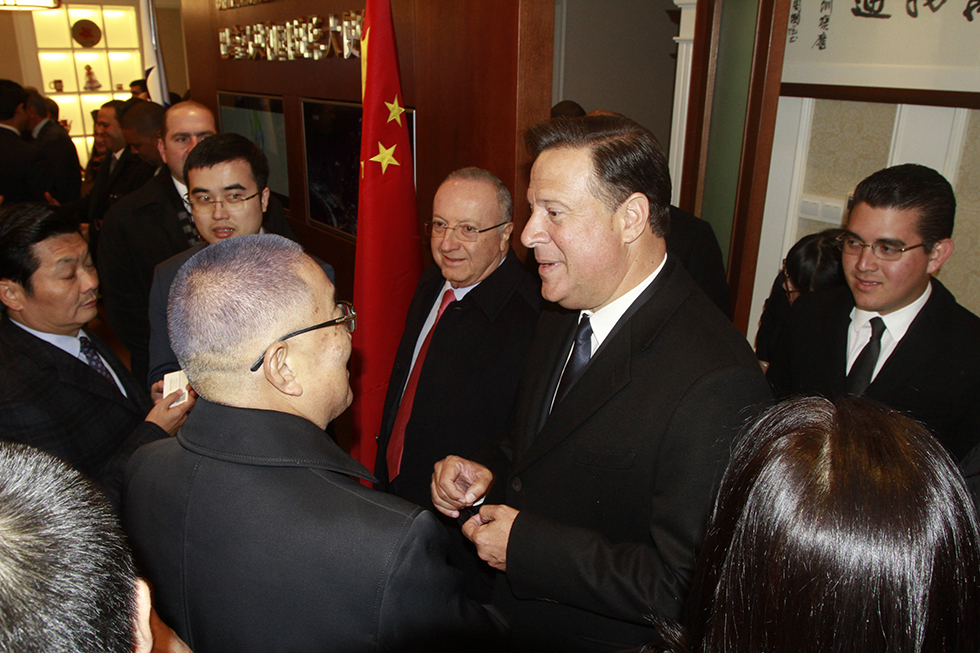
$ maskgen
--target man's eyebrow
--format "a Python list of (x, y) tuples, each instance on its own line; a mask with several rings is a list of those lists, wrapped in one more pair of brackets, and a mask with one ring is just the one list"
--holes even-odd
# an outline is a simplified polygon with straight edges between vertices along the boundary
[(225, 186), (223, 190), (246, 190), (246, 187), (239, 183), (235, 183), (227, 186)]
[(189, 191), (192, 193), (209, 193), (212, 192), (208, 189), (200, 187), (196, 187)]

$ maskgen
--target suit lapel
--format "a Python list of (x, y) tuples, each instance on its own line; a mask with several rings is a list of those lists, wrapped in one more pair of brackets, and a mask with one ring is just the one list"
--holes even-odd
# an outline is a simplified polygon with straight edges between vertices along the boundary
[(932, 295), (914, 319), (905, 334), (868, 388), (866, 394), (877, 400), (888, 396), (898, 388), (906, 385), (915, 386), (910, 380), (913, 375), (920, 374), (922, 370), (927, 368), (937, 345), (935, 334), (941, 332), (935, 322), (936, 316), (944, 299), (943, 295), (948, 292), (935, 281)]
[(519, 445), (522, 450), (515, 472), (522, 470), (556, 446), (630, 383), (633, 356), (651, 346), (663, 325), (689, 293), (669, 286), (676, 277), (676, 260), (668, 257), (667, 263), (656, 279), (633, 303), (594, 355), (578, 380), (561, 402), (548, 412), (575, 329), (578, 313), (574, 312), (564, 318), (563, 327), (555, 341), (562, 344), (553, 348), (545, 363), (551, 364), (550, 372), (540, 375), (532, 401), (540, 417), (540, 431), (535, 435), (527, 434)]

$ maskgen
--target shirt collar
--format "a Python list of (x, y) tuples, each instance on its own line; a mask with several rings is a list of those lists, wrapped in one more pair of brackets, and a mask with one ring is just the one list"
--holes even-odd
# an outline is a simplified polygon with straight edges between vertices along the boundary
[(885, 324), (887, 330), (896, 342), (904, 336), (911, 324), (931, 295), (932, 289), (930, 282), (926, 289), (917, 300), (902, 308), (885, 315), (872, 311), (866, 311), (855, 307), (851, 312), (852, 326), (855, 332), (860, 331), (873, 317), (880, 317)]
[(91, 337), (81, 329), (75, 336), (72, 336), (42, 332), (31, 328), (11, 318), (11, 322), (31, 334), (76, 358), (80, 355), (80, 345), (79, 336), (84, 335), (91, 339)]
[(609, 304), (594, 312), (586, 310), (581, 311), (580, 316), (584, 314), (590, 316), (590, 323), (596, 344), (601, 344), (613, 329), (617, 323), (644, 290), (653, 282), (663, 269), (667, 259), (666, 252), (664, 258), (655, 271), (636, 286), (626, 293)]
[(50, 120), (49, 118), (45, 118), (35, 126), (35, 127), (32, 131), (32, 136), (35, 140), (43, 128)]
[(20, 132), (15, 128), (9, 125), (2, 123), (0, 123), (0, 128), (5, 128), (20, 136)]
[(189, 203), (186, 197), (188, 190), (186, 184), (182, 183), (175, 177), (171, 173), (171, 179), (176, 189), (178, 194), (185, 206), (189, 212), (190, 207)]

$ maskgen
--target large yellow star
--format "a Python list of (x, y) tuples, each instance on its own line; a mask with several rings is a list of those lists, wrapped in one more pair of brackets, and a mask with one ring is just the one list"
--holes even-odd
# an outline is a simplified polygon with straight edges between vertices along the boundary
[(390, 122), (395, 119), (400, 127), (402, 123), (400, 119), (401, 114), (405, 112), (405, 109), (399, 106), (399, 101), (396, 94), (392, 103), (385, 102), (385, 104), (388, 108), (390, 112), (387, 122)]
[(388, 165), (396, 165), (400, 166), (400, 164), (394, 157), (394, 152), (397, 144), (393, 145), (388, 149), (385, 148), (379, 140), (379, 152), (376, 156), (371, 157), (370, 161), (375, 161), (381, 163), (382, 167), (382, 173), (384, 174)]

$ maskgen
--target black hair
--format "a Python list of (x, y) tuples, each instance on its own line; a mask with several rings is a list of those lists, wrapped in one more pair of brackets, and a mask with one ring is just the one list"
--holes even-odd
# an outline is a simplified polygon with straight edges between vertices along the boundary
[(854, 206), (862, 202), (873, 208), (886, 208), (902, 210), (917, 210), (919, 217), (915, 231), (927, 245), (926, 250), (931, 251), (933, 245), (943, 239), (951, 238), (953, 232), (956, 207), (955, 195), (950, 184), (939, 172), (925, 166), (910, 163), (895, 166), (877, 171), (860, 182), (854, 192)]
[(671, 183), (666, 155), (652, 132), (626, 117), (597, 115), (577, 118), (556, 118), (530, 128), (526, 134), (526, 142), (533, 159), (545, 150), (559, 148), (586, 148), (591, 154), (594, 174), (589, 189), (610, 211), (615, 211), (634, 191), (646, 195), (650, 204), (650, 224), (654, 234), (665, 237), (669, 230), (669, 210), (671, 195)]
[(9, 120), (13, 118), (16, 112), (18, 106), (26, 103), (28, 98), (28, 93), (20, 84), (8, 79), (0, 79), (0, 120)]
[(15, 282), (22, 286), (27, 294), (31, 295), (33, 290), (31, 277), (41, 264), (33, 250), (35, 245), (49, 238), (66, 234), (79, 233), (78, 225), (62, 209), (41, 203), (22, 203), (0, 209), (0, 279), (7, 279)]
[(804, 236), (788, 252), (785, 261), (786, 273), (796, 290), (803, 294), (843, 285), (845, 281), (841, 264), (841, 253), (837, 240), (846, 231), (838, 228)]
[(268, 186), (269, 168), (267, 158), (257, 145), (243, 136), (233, 133), (221, 133), (203, 140), (189, 153), (185, 161), (183, 173), (186, 181), (190, 170), (200, 168), (209, 168), (221, 163), (238, 160), (244, 160), (249, 164), (259, 192)]

